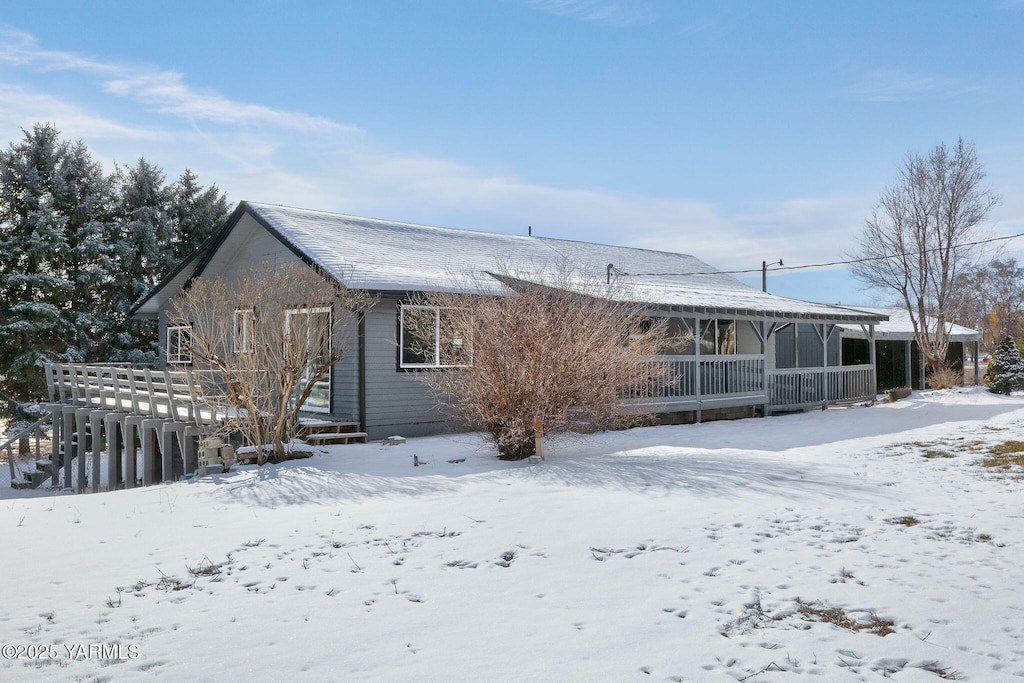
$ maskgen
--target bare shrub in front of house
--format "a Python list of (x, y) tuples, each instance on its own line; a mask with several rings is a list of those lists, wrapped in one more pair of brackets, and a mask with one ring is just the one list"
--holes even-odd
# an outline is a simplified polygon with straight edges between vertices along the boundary
[(962, 370), (951, 368), (947, 368), (934, 371), (927, 376), (927, 385), (932, 389), (945, 389), (963, 386), (963, 374)]
[[(462, 293), (431, 293), (421, 296), (422, 310), (439, 311), (437, 316), (425, 316), (419, 332), (415, 320), (404, 321), (403, 342), (408, 348), (419, 334), (445, 367), (424, 372), (421, 378), (435, 390), (436, 397), (460, 418), (489, 435), (502, 459), (517, 460), (536, 454), (536, 425), (546, 434), (556, 434), (640, 421), (652, 409), (642, 406), (627, 416), (617, 409), (623, 398), (641, 399), (650, 395), (652, 387), (668, 379), (668, 365), (651, 361), (672, 340), (666, 340), (666, 321), (651, 316), (650, 309), (642, 304), (616, 300), (625, 296), (623, 289), (567, 269), (541, 275), (520, 275), (505, 269), (492, 275), (495, 281), (456, 288)], [(505, 291), (495, 295), (495, 282)]]
[(364, 291), (351, 289), (316, 268), (297, 263), (278, 267), (267, 265), (253, 267), (230, 283), (221, 278), (198, 278), (171, 303), (169, 325), (191, 326), (188, 342), (203, 400), (225, 416), (224, 431), (238, 431), (249, 444), (257, 447), (259, 464), (289, 458), (288, 444), (297, 432), (299, 410), (329, 406), (329, 369), (345, 356), (347, 340), (355, 339), (354, 328), (374, 299)]

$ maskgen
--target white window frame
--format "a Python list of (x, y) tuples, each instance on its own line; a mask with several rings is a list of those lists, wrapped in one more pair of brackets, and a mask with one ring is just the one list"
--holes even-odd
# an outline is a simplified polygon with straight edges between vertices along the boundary
[(233, 341), (233, 349), (234, 353), (251, 353), (254, 349), (253, 328), (255, 317), (255, 311), (249, 307), (245, 309), (235, 309), (233, 319), (234, 324)]
[[(405, 369), (428, 369), (451, 368), (464, 368), (472, 366), (472, 346), (471, 344), (468, 363), (456, 364), (443, 364), (440, 357), (441, 341), (441, 332), (440, 319), (442, 310), (453, 310), (449, 308), (428, 305), (408, 304), (400, 304), (399, 317), (399, 367)], [(413, 310), (428, 310), (433, 312), (434, 319), (433, 362), (423, 363), (406, 362), (404, 357), (405, 345), (405, 327), (404, 322), (406, 309)], [(465, 344), (464, 338), (461, 342)]]
[[(176, 364), (191, 364), (193, 360), (190, 341), (191, 341), (192, 325), (179, 325), (166, 327), (166, 359), (167, 363)], [(182, 337), (186, 337), (186, 343), (182, 343)], [(172, 344), (172, 338), (176, 338), (176, 343)], [(176, 352), (172, 354), (172, 349)]]
[[(292, 317), (304, 314), (307, 327), (312, 314), (327, 313), (331, 332), (328, 338), (328, 352), (333, 348), (333, 314), (330, 307), (306, 307), (302, 308), (289, 309), (285, 310), (285, 333), (290, 334), (292, 323)], [(307, 403), (302, 405), (301, 410), (308, 412), (330, 413), (332, 400), (331, 391), (331, 380), (333, 372), (333, 366), (326, 375), (317, 382), (326, 382), (328, 387), (328, 400), (326, 406), (312, 406)]]

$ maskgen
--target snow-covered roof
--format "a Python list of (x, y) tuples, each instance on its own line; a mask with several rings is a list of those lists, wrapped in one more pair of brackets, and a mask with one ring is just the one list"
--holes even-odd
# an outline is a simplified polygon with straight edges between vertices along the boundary
[[(863, 310), (887, 316), (888, 320), (875, 325), (875, 338), (901, 341), (914, 340), (914, 328), (908, 312), (905, 308), (897, 307), (888, 308), (864, 308)], [(977, 341), (981, 339), (981, 332), (951, 323), (946, 323), (950, 342)], [(840, 324), (846, 336), (857, 337), (863, 337), (864, 333), (859, 325)], [(928, 321), (932, 330), (938, 322), (935, 318), (929, 316)]]
[[(495, 271), (513, 273), (519, 278), (536, 282), (529, 274), (550, 273), (569, 267), (603, 281), (611, 264), (616, 281), (616, 296), (693, 313), (812, 318), (853, 322), (873, 322), (882, 318), (874, 313), (788, 299), (760, 292), (691, 255), (550, 238), (501, 234), (421, 225), (244, 201), (222, 232), (227, 235), (246, 213), (298, 254), (350, 286), (377, 291), (446, 291), (470, 286), (476, 291), (506, 292), (502, 283), (486, 274)], [(183, 280), (204, 271), (204, 259), (192, 259), (194, 266), (177, 271), (136, 308), (139, 314), (155, 314), (157, 299), (180, 287)], [(212, 239), (204, 248), (215, 251), (221, 242)]]

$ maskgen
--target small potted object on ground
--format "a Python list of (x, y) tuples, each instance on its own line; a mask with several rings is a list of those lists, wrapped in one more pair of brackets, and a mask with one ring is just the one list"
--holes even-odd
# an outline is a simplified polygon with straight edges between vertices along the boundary
[(912, 391), (911, 387), (898, 387), (886, 391), (887, 398), (889, 402), (894, 402), (900, 399), (906, 398), (911, 395)]

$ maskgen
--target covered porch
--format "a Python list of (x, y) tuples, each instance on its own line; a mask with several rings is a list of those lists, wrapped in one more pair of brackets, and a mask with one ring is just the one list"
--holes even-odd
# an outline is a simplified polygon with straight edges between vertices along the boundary
[[(839, 327), (835, 322), (816, 320), (776, 320), (736, 317), (691, 317), (676, 315), (670, 321), (670, 336), (686, 333), (692, 338), (677, 354), (659, 356), (651, 361), (661, 365), (645, 396), (625, 400), (626, 405), (652, 407), (659, 413), (692, 413), (694, 421), (700, 422), (711, 411), (749, 407), (749, 415), (803, 410), (840, 403), (872, 399), (875, 395), (875, 367), (873, 355), (864, 362), (843, 366)], [(864, 334), (873, 336), (873, 325), (867, 323)], [(732, 410), (731, 416), (742, 416), (742, 411)]]

